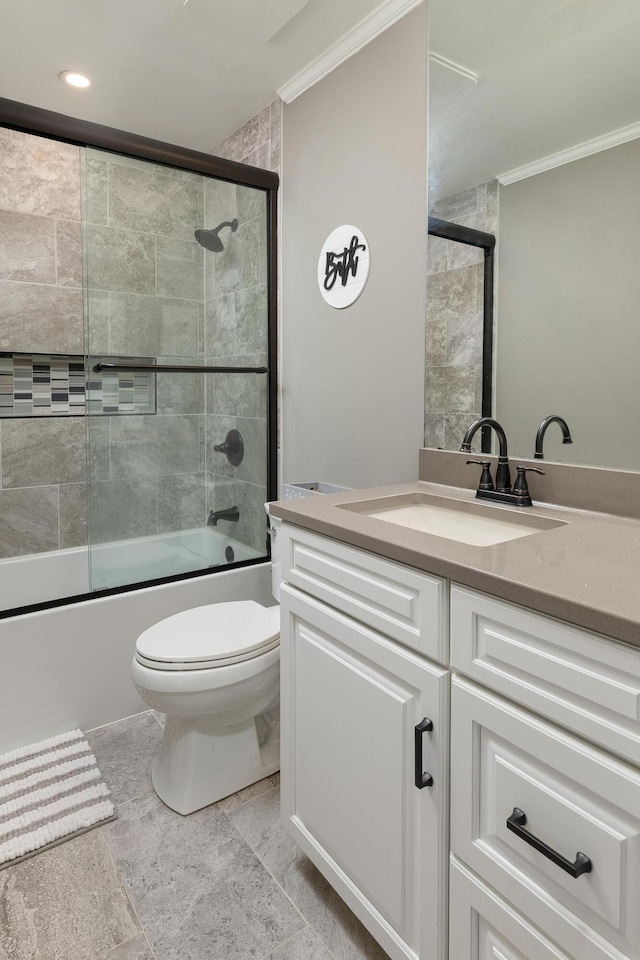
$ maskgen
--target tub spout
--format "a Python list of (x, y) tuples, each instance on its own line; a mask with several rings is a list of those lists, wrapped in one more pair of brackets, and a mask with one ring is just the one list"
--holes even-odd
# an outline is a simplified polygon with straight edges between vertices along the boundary
[(236, 505), (232, 507), (216, 511), (210, 511), (210, 513), (207, 521), (207, 525), (216, 526), (219, 520), (224, 520), (234, 522), (239, 521), (240, 515), (239, 509)]

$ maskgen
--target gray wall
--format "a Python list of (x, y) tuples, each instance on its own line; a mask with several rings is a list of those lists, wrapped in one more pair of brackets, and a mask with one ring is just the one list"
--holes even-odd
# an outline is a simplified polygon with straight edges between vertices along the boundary
[[(285, 108), (283, 124), (283, 429), (283, 480), (292, 481), (320, 479), (361, 487), (417, 478), (417, 452), (423, 439), (426, 239), (427, 45), (426, 6), (413, 11)], [(369, 283), (358, 301), (346, 310), (334, 310), (322, 300), (315, 277), (320, 248), (332, 229), (346, 222), (363, 229), (372, 250)]]
[(552, 425), (545, 438), (545, 457), (578, 463), (640, 470), (640, 444), (637, 421), (640, 392), (638, 385), (640, 274), (638, 262), (638, 225), (640, 221), (640, 192), (638, 188), (640, 140), (635, 140), (500, 189), (499, 302), (497, 352), (497, 415), (509, 433), (511, 451), (531, 456), (537, 427), (544, 416), (553, 413), (566, 417), (575, 443), (562, 446), (560, 429)]

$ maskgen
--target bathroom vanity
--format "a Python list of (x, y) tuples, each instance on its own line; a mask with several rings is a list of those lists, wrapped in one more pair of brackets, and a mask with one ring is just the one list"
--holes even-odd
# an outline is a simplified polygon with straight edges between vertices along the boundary
[(438, 663), (446, 655), (447, 583), (283, 523), (281, 609), (281, 763), (283, 815), (299, 844), (392, 957), (444, 956), (447, 861), (449, 672)]
[(271, 507), (282, 520), (282, 809), (288, 831), (393, 959), (432, 960), (592, 960), (640, 958), (640, 597), (633, 587), (640, 560), (640, 521), (539, 505), (528, 514), (542, 524), (535, 533), (482, 548), (448, 540), (373, 517), (380, 500), (417, 502), (427, 494), (448, 497), (460, 508), (474, 499), (469, 491), (419, 483)]

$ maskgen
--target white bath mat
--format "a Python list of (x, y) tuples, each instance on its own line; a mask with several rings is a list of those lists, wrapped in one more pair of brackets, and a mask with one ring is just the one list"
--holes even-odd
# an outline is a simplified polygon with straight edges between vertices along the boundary
[(86, 831), (99, 824), (115, 818), (115, 812), (109, 791), (101, 776), (96, 760), (82, 731), (74, 730), (0, 756), (0, 869)]

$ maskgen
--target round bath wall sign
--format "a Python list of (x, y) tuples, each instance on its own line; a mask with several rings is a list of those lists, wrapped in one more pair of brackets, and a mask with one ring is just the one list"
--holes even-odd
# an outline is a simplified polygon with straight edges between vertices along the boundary
[(341, 309), (348, 307), (356, 301), (363, 291), (368, 279), (370, 264), (369, 245), (362, 230), (352, 225), (342, 225), (334, 230), (327, 238), (322, 248), (318, 263), (318, 282), (320, 291), (325, 301), (334, 308)]

